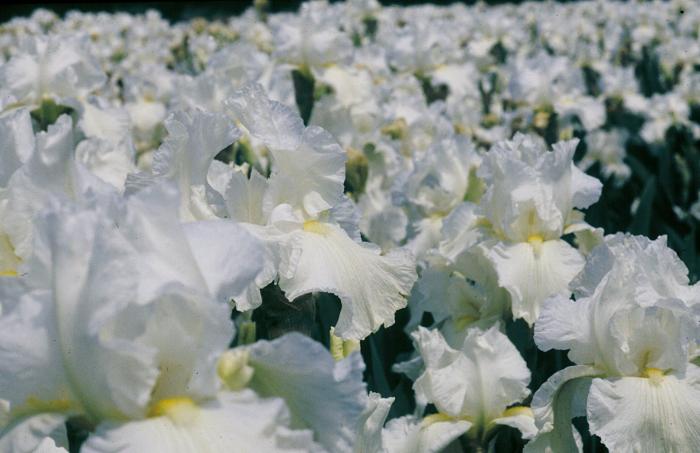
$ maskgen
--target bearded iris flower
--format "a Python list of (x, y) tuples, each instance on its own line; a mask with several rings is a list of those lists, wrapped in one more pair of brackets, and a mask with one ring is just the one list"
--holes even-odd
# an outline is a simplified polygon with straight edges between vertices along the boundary
[(618, 234), (606, 238), (605, 243), (594, 249), (582, 273), (572, 284), (577, 299), (572, 301), (560, 296), (548, 299), (535, 326), (535, 340), (541, 349), (569, 349), (569, 357), (576, 365), (559, 371), (536, 392), (532, 403), (540, 432), (530, 451), (541, 451), (546, 444), (555, 451), (578, 451), (568, 421), (571, 417), (586, 415), (592, 433), (598, 435), (610, 451), (664, 451), (691, 452), (700, 442), (700, 433), (693, 422), (700, 414), (700, 368), (691, 361), (697, 353), (698, 335), (698, 286), (688, 286), (687, 270), (675, 253), (666, 247), (665, 237), (652, 241), (643, 237)]
[(498, 274), (498, 283), (510, 293), (513, 317), (523, 319), (531, 326), (537, 318), (543, 301), (553, 294), (568, 294), (568, 283), (583, 269), (584, 259), (581, 253), (562, 239), (562, 235), (589, 228), (574, 209), (587, 207), (596, 201), (601, 192), (601, 182), (579, 171), (572, 161), (578, 140), (556, 143), (550, 153), (532, 137), (516, 134), (513, 140), (499, 143), (490, 150), (478, 171), (488, 186), (480, 204), (491, 238), (477, 245)]
[[(519, 429), (526, 438), (532, 437), (536, 431), (531, 409), (521, 406), (513, 406), (529, 396), (530, 371), (514, 346), (496, 325), (485, 331), (475, 328), (470, 329), (459, 349), (449, 346), (439, 331), (420, 328), (412, 335), (424, 363), (424, 370), (414, 383), (414, 388), (418, 401), (434, 404), (438, 412), (427, 416), (417, 422), (410, 417), (387, 428), (390, 442), (397, 451), (438, 451), (456, 438), (465, 433), (479, 444), (483, 444), (492, 430), (498, 425), (506, 425)], [(394, 438), (398, 429), (413, 433), (401, 440)], [(406, 442), (415, 444), (409, 447)]]
[[(34, 436), (47, 435), (68, 417), (80, 417), (96, 429), (83, 447), (83, 451), (196, 451), (202, 448), (228, 452), (231, 444), (269, 445), (270, 449), (307, 450), (299, 445), (312, 445), (311, 433), (288, 431), (288, 412), (282, 399), (262, 399), (250, 390), (234, 393), (221, 390), (215, 364), (230, 340), (234, 329), (227, 317), (226, 300), (241, 291), (261, 270), (261, 245), (234, 223), (219, 221), (182, 226), (177, 219), (179, 197), (173, 187), (157, 186), (144, 190), (124, 201), (99, 198), (86, 206), (56, 204), (38, 220), (37, 249), (28, 266), (33, 281), (16, 280), (13, 286), (4, 286), (1, 347), (2, 365), (2, 398), (9, 402), (8, 424), (36, 423), (36, 416), (51, 415), (53, 424), (43, 423), (45, 429), (28, 431)], [(230, 247), (207, 247), (212, 238), (228, 237)], [(13, 443), (13, 435), (5, 435), (1, 441)], [(252, 411), (260, 414), (256, 417), (241, 416)], [(43, 437), (33, 439), (38, 446)]]
[[(383, 256), (375, 245), (360, 242), (357, 220), (352, 203), (342, 194), (346, 155), (329, 134), (317, 126), (304, 127), (300, 117), (281, 104), (269, 100), (258, 85), (245, 88), (228, 101), (229, 108), (251, 135), (265, 143), (272, 155), (273, 172), (267, 181), (254, 172), (249, 179), (237, 172), (233, 175), (225, 195), (230, 217), (240, 222), (269, 246), (280, 285), (290, 300), (312, 292), (330, 292), (340, 297), (342, 308), (336, 329), (337, 336), (349, 339), (361, 339), (380, 327), (393, 324), (395, 311), (406, 305), (406, 298), (416, 278), (415, 269), (410, 253), (397, 249)], [(258, 305), (256, 290), (252, 289), (253, 300), (244, 303), (243, 307), (254, 307)], [(275, 273), (271, 272), (267, 281), (256, 282), (259, 288), (274, 279)]]

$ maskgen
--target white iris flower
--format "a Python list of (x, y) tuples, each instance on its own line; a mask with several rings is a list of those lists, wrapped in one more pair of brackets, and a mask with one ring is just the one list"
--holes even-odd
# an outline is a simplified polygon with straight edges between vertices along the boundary
[[(470, 329), (461, 346), (456, 349), (449, 346), (439, 331), (420, 328), (412, 335), (424, 363), (425, 371), (415, 380), (414, 387), (418, 400), (434, 404), (439, 413), (425, 416), (420, 423), (419, 433), (413, 433), (415, 443), (421, 444), (426, 436), (442, 439), (438, 444), (432, 439), (428, 444), (430, 448), (414, 448), (407, 451), (437, 451), (464, 433), (482, 444), (496, 425), (507, 425), (519, 429), (525, 438), (532, 437), (536, 432), (532, 411), (524, 406), (512, 406), (529, 396), (530, 372), (514, 345), (499, 331), (496, 325), (485, 331), (475, 328)], [(410, 427), (412, 423), (407, 418), (404, 430), (413, 431)]]
[(571, 417), (586, 415), (592, 433), (598, 435), (610, 450), (617, 452), (693, 451), (700, 443), (700, 432), (694, 422), (700, 414), (700, 368), (690, 362), (697, 353), (699, 319), (697, 310), (700, 293), (697, 286), (688, 286), (687, 270), (675, 253), (666, 247), (665, 237), (652, 241), (643, 237), (618, 234), (606, 238), (605, 243), (593, 250), (585, 269), (572, 285), (577, 299), (573, 302), (559, 295), (548, 300), (535, 327), (535, 340), (541, 349), (569, 349), (569, 358), (576, 364), (557, 373), (536, 392), (532, 403), (540, 432), (530, 451), (541, 451), (546, 447), (556, 451), (577, 451), (569, 422)]
[[(393, 324), (395, 312), (406, 305), (406, 297), (416, 278), (414, 262), (409, 252), (396, 249), (382, 256), (378, 247), (360, 241), (354, 207), (343, 194), (346, 155), (331, 136), (321, 128), (314, 126), (305, 128), (300, 117), (287, 107), (268, 99), (260, 87), (254, 85), (245, 88), (228, 101), (229, 108), (251, 135), (265, 143), (272, 155), (273, 170), (269, 179), (264, 179), (254, 171), (249, 179), (241, 173), (234, 173), (225, 195), (230, 217), (248, 226), (249, 230), (268, 244), (280, 286), (290, 300), (312, 292), (330, 292), (340, 297), (342, 308), (336, 329), (337, 336), (349, 339), (361, 339), (380, 327)], [(251, 288), (249, 300), (240, 300), (239, 309), (253, 308), (260, 303), (256, 288)], [(256, 282), (259, 288), (272, 281), (276, 275), (273, 270), (266, 280)]]
[(562, 235), (589, 228), (575, 208), (586, 208), (596, 201), (600, 194), (602, 185), (599, 181), (581, 172), (572, 161), (578, 140), (556, 143), (551, 152), (531, 137), (517, 133), (513, 140), (497, 143), (484, 157), (478, 174), (485, 180), (487, 188), (480, 205), (492, 238), (479, 244), (498, 276), (499, 284), (510, 293), (514, 318), (522, 318), (532, 326), (538, 316), (541, 304), (549, 296), (555, 294), (569, 295), (568, 284), (583, 268), (584, 258), (581, 253), (562, 239)]

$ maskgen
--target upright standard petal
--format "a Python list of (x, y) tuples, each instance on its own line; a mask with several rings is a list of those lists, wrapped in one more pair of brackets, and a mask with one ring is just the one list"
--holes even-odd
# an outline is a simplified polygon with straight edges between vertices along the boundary
[(270, 100), (259, 85), (250, 85), (240, 90), (226, 102), (233, 115), (239, 120), (252, 136), (262, 141), (269, 149), (273, 158), (272, 174), (269, 180), (270, 187), (265, 197), (264, 208), (267, 213), (280, 204), (287, 203), (296, 208), (303, 208), (306, 214), (313, 217), (337, 205), (342, 201), (346, 154), (330, 134), (318, 126), (311, 126), (305, 129), (301, 119), (292, 109), (277, 102)]
[(240, 132), (225, 115), (195, 110), (190, 112), (178, 111), (172, 114), (165, 122), (168, 134), (163, 144), (154, 154), (153, 163), (153, 172), (155, 176), (175, 181), (179, 187), (182, 199), (181, 206), (181, 216), (186, 220), (197, 220), (215, 216), (210, 205), (223, 203), (218, 192), (213, 191), (207, 181), (207, 173), (215, 156), (240, 137)]
[(434, 403), (440, 413), (452, 418), (470, 420), (479, 433), (483, 433), (490, 423), (512, 414), (506, 412), (507, 407), (526, 398), (530, 393), (527, 387), (530, 380), (530, 373), (524, 361), (513, 344), (495, 326), (486, 331), (475, 328), (469, 330), (463, 344), (459, 350), (451, 348), (438, 331), (430, 331), (421, 327), (412, 335), (425, 364), (425, 372), (415, 381), (414, 388), (416, 393), (429, 402)]

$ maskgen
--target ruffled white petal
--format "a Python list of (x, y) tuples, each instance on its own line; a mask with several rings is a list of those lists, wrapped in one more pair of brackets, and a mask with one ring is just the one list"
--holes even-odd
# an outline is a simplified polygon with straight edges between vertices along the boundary
[(0, 451), (10, 453), (54, 453), (67, 452), (68, 442), (65, 424), (66, 417), (60, 414), (44, 413), (14, 420), (11, 424), (0, 429)]
[(482, 420), (487, 423), (501, 417), (507, 406), (520, 401), (529, 395), (528, 385), (530, 378), (530, 373), (524, 361), (513, 344), (495, 326), (484, 332), (475, 328), (469, 331), (460, 350), (451, 348), (438, 331), (430, 331), (421, 327), (413, 336), (425, 364), (425, 372), (415, 381), (414, 388), (417, 395), (434, 404), (440, 412), (455, 417), (469, 416), (474, 420)]
[(76, 177), (72, 157), (74, 149), (74, 138), (71, 118), (67, 115), (62, 115), (44, 132), (39, 132), (36, 136), (36, 149), (23, 167), (14, 173), (8, 184), (6, 211), (8, 215), (0, 220), (2, 227), (8, 235), (15, 250), (15, 254), (24, 260), (29, 257), (32, 247), (32, 218), (43, 208), (49, 196), (73, 195), (73, 190), (77, 188)]
[(272, 174), (269, 180), (269, 189), (265, 196), (264, 209), (268, 213), (280, 204), (287, 203), (297, 208), (303, 208), (309, 216), (315, 217), (322, 212), (332, 208), (342, 200), (346, 155), (331, 135), (320, 127), (314, 126), (304, 128), (301, 118), (291, 109), (277, 102), (270, 100), (259, 85), (250, 85), (240, 90), (226, 102), (235, 117), (245, 126), (252, 136), (264, 142), (272, 154), (273, 160)]
[(602, 185), (601, 181), (588, 175), (582, 171), (572, 163), (571, 176), (571, 182), (573, 191), (572, 202), (573, 207), (583, 209), (588, 207), (593, 204), (599, 199), (602, 192)]
[(484, 233), (478, 227), (478, 222), (481, 218), (477, 214), (478, 207), (472, 203), (464, 202), (457, 206), (443, 221), (441, 234), (442, 238), (439, 244), (439, 252), (448, 259), (453, 261), (462, 253), (470, 248), (484, 238)]
[(264, 225), (266, 222), (266, 217), (263, 212), (263, 199), (268, 186), (268, 180), (262, 176), (254, 169), (253, 169), (249, 178), (242, 172), (234, 172), (227, 185), (224, 197), (228, 216), (235, 221), (259, 225)]
[(59, 99), (69, 97), (80, 97), (100, 87), (107, 78), (87, 50), (84, 37), (63, 36), (59, 39), (51, 39), (46, 36), (36, 36), (23, 39), (18, 54), (0, 68), (0, 86), (7, 89), (22, 102), (41, 102), (43, 97), (58, 97)]
[(240, 132), (225, 115), (195, 110), (191, 112), (176, 111), (164, 122), (169, 133), (163, 144), (153, 156), (153, 172), (155, 176), (175, 181), (179, 188), (182, 196), (181, 215), (185, 220), (194, 220), (214, 216), (209, 211), (212, 204), (223, 204), (219, 193), (212, 190), (207, 181), (207, 174), (215, 155), (230, 145), (240, 136)]
[(513, 312), (514, 317), (524, 319), (528, 324), (532, 325), (539, 315), (541, 306), (545, 299), (553, 295), (569, 296), (570, 292), (568, 288), (571, 281), (583, 268), (585, 261), (581, 253), (562, 240), (552, 240), (535, 243), (526, 242), (513, 244), (497, 243), (492, 246), (483, 245), (486, 249), (484, 253), (492, 264), (498, 275), (499, 284), (510, 293)]
[(388, 326), (393, 324), (395, 311), (406, 306), (406, 298), (416, 278), (415, 264), (409, 253), (399, 250), (393, 251), (386, 255), (381, 255), (378, 249), (367, 244), (353, 242), (341, 228), (332, 224), (315, 222), (305, 227), (305, 231), (297, 233), (301, 252), (295, 267), (281, 265), (279, 284), (290, 300), (312, 292), (327, 292), (335, 294), (341, 299), (342, 307), (335, 334), (345, 339), (362, 339), (383, 325)]
[(595, 362), (595, 351), (590, 329), (592, 321), (591, 300), (586, 298), (580, 299), (575, 301), (561, 295), (551, 297), (545, 300), (540, 315), (535, 324), (534, 333), (534, 339), (539, 349), (546, 351), (553, 349), (570, 350), (569, 357), (573, 362), (582, 364)]
[(53, 320), (55, 313), (48, 291), (34, 291), (24, 294), (12, 308), (5, 306), (0, 321), (0, 398), (9, 401), (14, 411), (43, 412), (41, 407), (32, 407), (27, 403), (36, 402), (60, 401), (64, 409), (69, 410), (72, 406), (74, 411), (80, 407), (76, 397), (72, 395), (61, 361), (61, 351), (59, 346), (54, 340), (59, 336)]
[(86, 102), (82, 104), (84, 109), (79, 125), (87, 137), (92, 137), (106, 140), (113, 143), (117, 143), (126, 139), (130, 136), (131, 122), (128, 112), (124, 109), (117, 107), (112, 107), (106, 102), (101, 102), (98, 98), (92, 102)]
[(331, 135), (320, 127), (310, 126), (303, 132), (299, 146), (292, 151), (285, 152), (272, 150), (274, 159), (273, 166), (273, 171), (269, 181), (270, 186), (264, 202), (267, 211), (282, 203), (288, 203), (293, 206), (302, 207), (309, 216), (316, 217), (322, 212), (330, 209), (342, 202), (346, 155)]
[[(137, 266), (128, 246), (120, 236), (114, 234), (113, 224), (99, 212), (67, 210), (48, 212), (43, 221), (50, 244), (52, 263), (52, 295), (57, 333), (57, 340), (64, 371), (74, 393), (78, 391), (81, 403), (92, 416), (139, 415), (146, 403), (156, 376), (153, 361), (153, 350), (132, 344), (132, 331), (118, 324), (119, 317), (129, 318), (125, 310), (137, 298), (137, 289), (133, 271)], [(130, 328), (137, 328), (140, 322), (135, 320)], [(41, 367), (34, 372), (42, 372)]]
[(188, 240), (179, 219), (179, 193), (172, 184), (160, 183), (143, 189), (127, 198), (124, 215), (118, 221), (121, 225), (120, 230), (127, 238), (133, 249), (144, 257), (138, 261), (141, 273), (151, 277), (139, 279), (139, 301), (152, 300), (162, 293), (163, 289), (175, 282), (189, 288), (208, 288), (198, 267), (192, 249), (188, 244)]
[(316, 433), (318, 442), (331, 451), (351, 451), (356, 439), (358, 422), (365, 408), (366, 391), (362, 378), (364, 364), (358, 352), (337, 363), (320, 343), (298, 333), (291, 333), (269, 342), (261, 340), (250, 346), (250, 365), (255, 370), (249, 386), (262, 396), (274, 396), (283, 398), (290, 410), (292, 417), (292, 426), (310, 428)]
[(684, 379), (671, 375), (655, 378), (627, 377), (615, 379), (594, 379), (590, 389), (587, 407), (588, 422), (592, 433), (598, 435), (609, 450), (616, 452), (667, 452), (688, 453), (696, 451), (700, 443), (700, 369), (691, 365)]
[(90, 138), (80, 142), (76, 148), (75, 156), (75, 160), (83, 165), (93, 174), (105, 182), (121, 190), (124, 189), (126, 180), (129, 174), (135, 171), (134, 156), (133, 149), (130, 144), (122, 143), (113, 143), (109, 141), (97, 138)]
[(171, 416), (166, 415), (124, 423), (106, 423), (99, 425), (95, 433), (91, 435), (82, 447), (81, 452), (88, 453), (219, 453), (246, 453), (255, 451), (276, 452), (305, 452), (317, 450), (312, 441), (311, 432), (291, 433), (286, 428), (289, 423), (289, 416), (282, 399), (262, 399), (249, 390), (240, 393), (223, 392), (213, 401), (200, 405), (190, 404)]
[(233, 97), (225, 101), (225, 104), (236, 119), (242, 123), (251, 135), (261, 140), (272, 150), (293, 150), (299, 145), (304, 129), (304, 125), (301, 118), (295, 111), (281, 103), (273, 101), (267, 96), (262, 86), (255, 84), (247, 86), (236, 92)]
[(157, 379), (150, 391), (150, 401), (185, 395), (200, 398), (212, 397), (218, 388), (219, 381), (216, 372), (216, 364), (221, 353), (226, 349), (234, 334), (232, 322), (228, 318), (229, 310), (226, 304), (217, 304), (210, 300), (201, 298), (200, 294), (172, 288), (169, 292), (145, 306), (134, 309), (115, 321), (125, 323), (130, 317), (144, 320), (143, 332), (136, 338), (136, 343), (154, 351), (158, 372)]

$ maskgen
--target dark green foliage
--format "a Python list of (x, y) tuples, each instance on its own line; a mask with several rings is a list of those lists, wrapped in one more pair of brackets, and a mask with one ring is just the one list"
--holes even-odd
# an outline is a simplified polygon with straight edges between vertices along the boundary
[(362, 352), (367, 368), (365, 372), (365, 380), (370, 391), (378, 392), (384, 397), (394, 396), (395, 401), (390, 410), (389, 418), (399, 417), (412, 412), (415, 407), (415, 403), (411, 381), (405, 375), (396, 373), (391, 369), (394, 364), (411, 358), (410, 354), (414, 349), (410, 338), (402, 331), (410, 316), (409, 312), (407, 308), (396, 312), (396, 323), (388, 328), (383, 327), (362, 341)]
[(600, 74), (594, 69), (589, 65), (584, 65), (582, 68), (587, 94), (593, 96), (597, 96), (601, 93), (600, 80)]
[(369, 163), (367, 158), (363, 152), (355, 150), (348, 151), (348, 159), (346, 162), (346, 175), (344, 183), (344, 191), (357, 201), (359, 196), (364, 192), (369, 172)]
[(489, 53), (493, 56), (496, 62), (500, 64), (504, 64), (507, 60), (508, 55), (507, 50), (500, 40), (494, 44)]
[(81, 446), (87, 439), (94, 427), (84, 418), (69, 418), (66, 423), (66, 429), (69, 446), (69, 453), (79, 453)]
[(296, 69), (292, 71), (293, 82), (295, 93), (295, 100), (299, 110), (302, 119), (305, 125), (308, 125), (308, 122), (311, 115), (314, 103), (314, 93), (315, 79), (309, 70), (304, 70)]
[(635, 65), (635, 74), (640, 83), (640, 89), (643, 95), (649, 97), (657, 93), (666, 93), (672, 86), (672, 80), (665, 76), (661, 69), (658, 56), (654, 50), (647, 45), (642, 50), (641, 60)]
[(263, 302), (261, 306), (254, 311), (252, 319), (256, 324), (258, 339), (274, 339), (290, 332), (299, 332), (316, 339), (320, 336), (316, 320), (316, 298), (312, 294), (299, 297), (293, 301), (288, 300), (281, 289), (276, 284), (270, 284), (261, 290)]
[(40, 106), (30, 112), (33, 128), (35, 132), (46, 131), (50, 125), (54, 124), (59, 117), (64, 114), (72, 115), (74, 111), (73, 108), (64, 105), (58, 104), (53, 100), (48, 98), (43, 100)]
[(376, 34), (378, 30), (379, 24), (378, 20), (372, 16), (368, 16), (363, 19), (363, 23), (365, 30), (365, 34), (370, 40), (374, 41)]
[(420, 74), (414, 74), (421, 84), (422, 89), (426, 99), (426, 103), (430, 104), (436, 101), (445, 100), (449, 92), (449, 88), (444, 84), (440, 84), (434, 85), (430, 77), (427, 77)]

